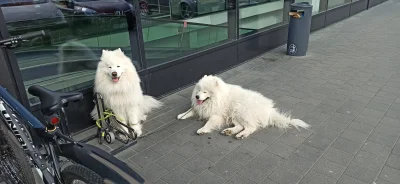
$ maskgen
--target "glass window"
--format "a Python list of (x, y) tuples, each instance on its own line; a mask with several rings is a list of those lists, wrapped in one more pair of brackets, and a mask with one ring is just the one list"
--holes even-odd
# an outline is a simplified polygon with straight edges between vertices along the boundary
[(336, 7), (341, 6), (345, 4), (351, 3), (351, 0), (328, 0), (328, 9), (331, 9)]
[[(2, 2), (2, 10), (7, 26), (9, 32), (12, 36), (40, 30), (46, 30), (50, 36), (43, 38), (35, 38), (24, 43), (19, 47), (15, 49), (15, 53), (22, 77), (26, 89), (33, 84), (40, 85), (53, 90), (66, 92), (84, 89), (92, 86), (95, 72), (99, 58), (102, 49), (112, 49), (121, 48), (129, 57), (131, 52), (126, 16), (124, 14), (131, 10), (131, 6), (123, 0), (59, 0), (55, 1), (39, 0), (7, 0)], [(28, 97), (31, 104), (39, 102), (38, 100), (28, 94)]]
[[(229, 37), (229, 29), (227, 5), (227, 1), (223, 0), (148, 0), (146, 1), (138, 1), (141, 8), (141, 17), (143, 37), (146, 56), (147, 66), (150, 67), (168, 62), (172, 59), (222, 44), (236, 38)], [(247, 28), (240, 31), (247, 32)]]
[(315, 15), (322, 12), (325, 12), (327, 8), (326, 9), (327, 4), (327, 0), (297, 0), (294, 2), (307, 2), (313, 6), (312, 9), (313, 15)]
[(287, 14), (284, 10), (284, 0), (239, 0), (239, 28), (253, 31), (240, 31), (239, 34), (243, 36), (248, 34), (253, 33), (261, 29), (267, 29), (284, 23), (284, 14)]

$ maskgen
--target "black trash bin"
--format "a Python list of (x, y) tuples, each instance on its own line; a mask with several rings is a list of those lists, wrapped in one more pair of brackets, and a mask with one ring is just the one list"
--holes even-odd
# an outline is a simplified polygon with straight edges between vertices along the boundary
[(300, 2), (291, 4), (289, 13), (290, 17), (289, 26), (287, 46), (287, 54), (293, 56), (305, 56), (308, 48), (309, 37), (310, 33), (311, 22), (312, 12), (312, 6), (307, 2)]

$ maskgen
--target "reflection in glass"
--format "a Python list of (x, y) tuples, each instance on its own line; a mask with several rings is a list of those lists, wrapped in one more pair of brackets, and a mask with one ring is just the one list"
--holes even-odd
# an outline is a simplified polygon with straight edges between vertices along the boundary
[(315, 15), (322, 12), (325, 12), (327, 8), (326, 9), (327, 4), (327, 0), (298, 0), (294, 1), (297, 3), (298, 2), (307, 2), (313, 6), (312, 9), (312, 14)]
[[(223, 0), (150, 0), (148, 1), (151, 14), (146, 15), (141, 14), (142, 29), (144, 42), (147, 66), (150, 67), (157, 65), (163, 64), (176, 58), (208, 48), (216, 46), (229, 41), (228, 34), (227, 2)], [(244, 29), (241, 31), (249, 31)]]
[[(72, 91), (84, 89), (92, 86), (95, 72), (99, 58), (102, 49), (110, 49), (121, 48), (129, 57), (131, 52), (129, 39), (129, 35), (127, 31), (127, 21), (125, 15), (131, 9), (131, 5), (123, 0), (56, 0), (52, 1), (46, 0), (9, 0), (5, 1), (1, 1), (1, 8), (6, 21), (8, 30), (13, 36), (39, 30), (46, 30), (50, 36), (45, 38), (35, 38), (24, 43), (19, 47), (15, 49), (17, 60), (26, 89), (30, 86), (35, 84), (43, 86), (52, 90), (61, 91)], [(31, 104), (38, 102), (36, 98), (28, 95), (29, 100)]]
[[(239, 28), (243, 28), (257, 31), (261, 29), (266, 29), (270, 27), (276, 26), (284, 23), (284, 0), (240, 0), (239, 19)], [(245, 33), (241, 32), (241, 36)]]
[(328, 0), (328, 9), (330, 9), (340, 6), (350, 3), (351, 3), (351, 0)]

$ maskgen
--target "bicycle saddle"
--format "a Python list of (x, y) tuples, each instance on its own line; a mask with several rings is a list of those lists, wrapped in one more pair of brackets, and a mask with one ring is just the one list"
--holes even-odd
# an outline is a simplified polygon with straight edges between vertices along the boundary
[(68, 103), (73, 102), (79, 101), (79, 100), (83, 99), (83, 94), (80, 92), (69, 92), (67, 93), (52, 91), (41, 86), (37, 85), (33, 85), (28, 88), (28, 92), (32, 95), (38, 97), (41, 103), (41, 112), (45, 115), (51, 115), (57, 112), (62, 107), (64, 107), (68, 105)]

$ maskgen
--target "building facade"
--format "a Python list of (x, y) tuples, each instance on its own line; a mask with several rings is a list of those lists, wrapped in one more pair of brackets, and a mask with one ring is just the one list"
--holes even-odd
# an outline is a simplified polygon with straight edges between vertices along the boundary
[(0, 84), (9, 89), (12, 94), (40, 118), (40, 104), (38, 99), (28, 94), (26, 90), (30, 85), (40, 85), (55, 91), (80, 91), (84, 93), (84, 100), (67, 107), (72, 132), (78, 132), (93, 125), (88, 113), (93, 107), (92, 89), (94, 76), (99, 58), (102, 49), (111, 49), (121, 48), (133, 61), (142, 80), (143, 91), (147, 94), (158, 97), (170, 93), (193, 83), (205, 74), (212, 74), (221, 72), (264, 53), (285, 43), (287, 39), (290, 4), (294, 2), (309, 2), (313, 7), (311, 31), (323, 28), (381, 3), (386, 0), (134, 0), (17, 0), (0, 2), (0, 38), (5, 38), (39, 30), (46, 30), (48, 37), (31, 39), (14, 49), (0, 49)]

